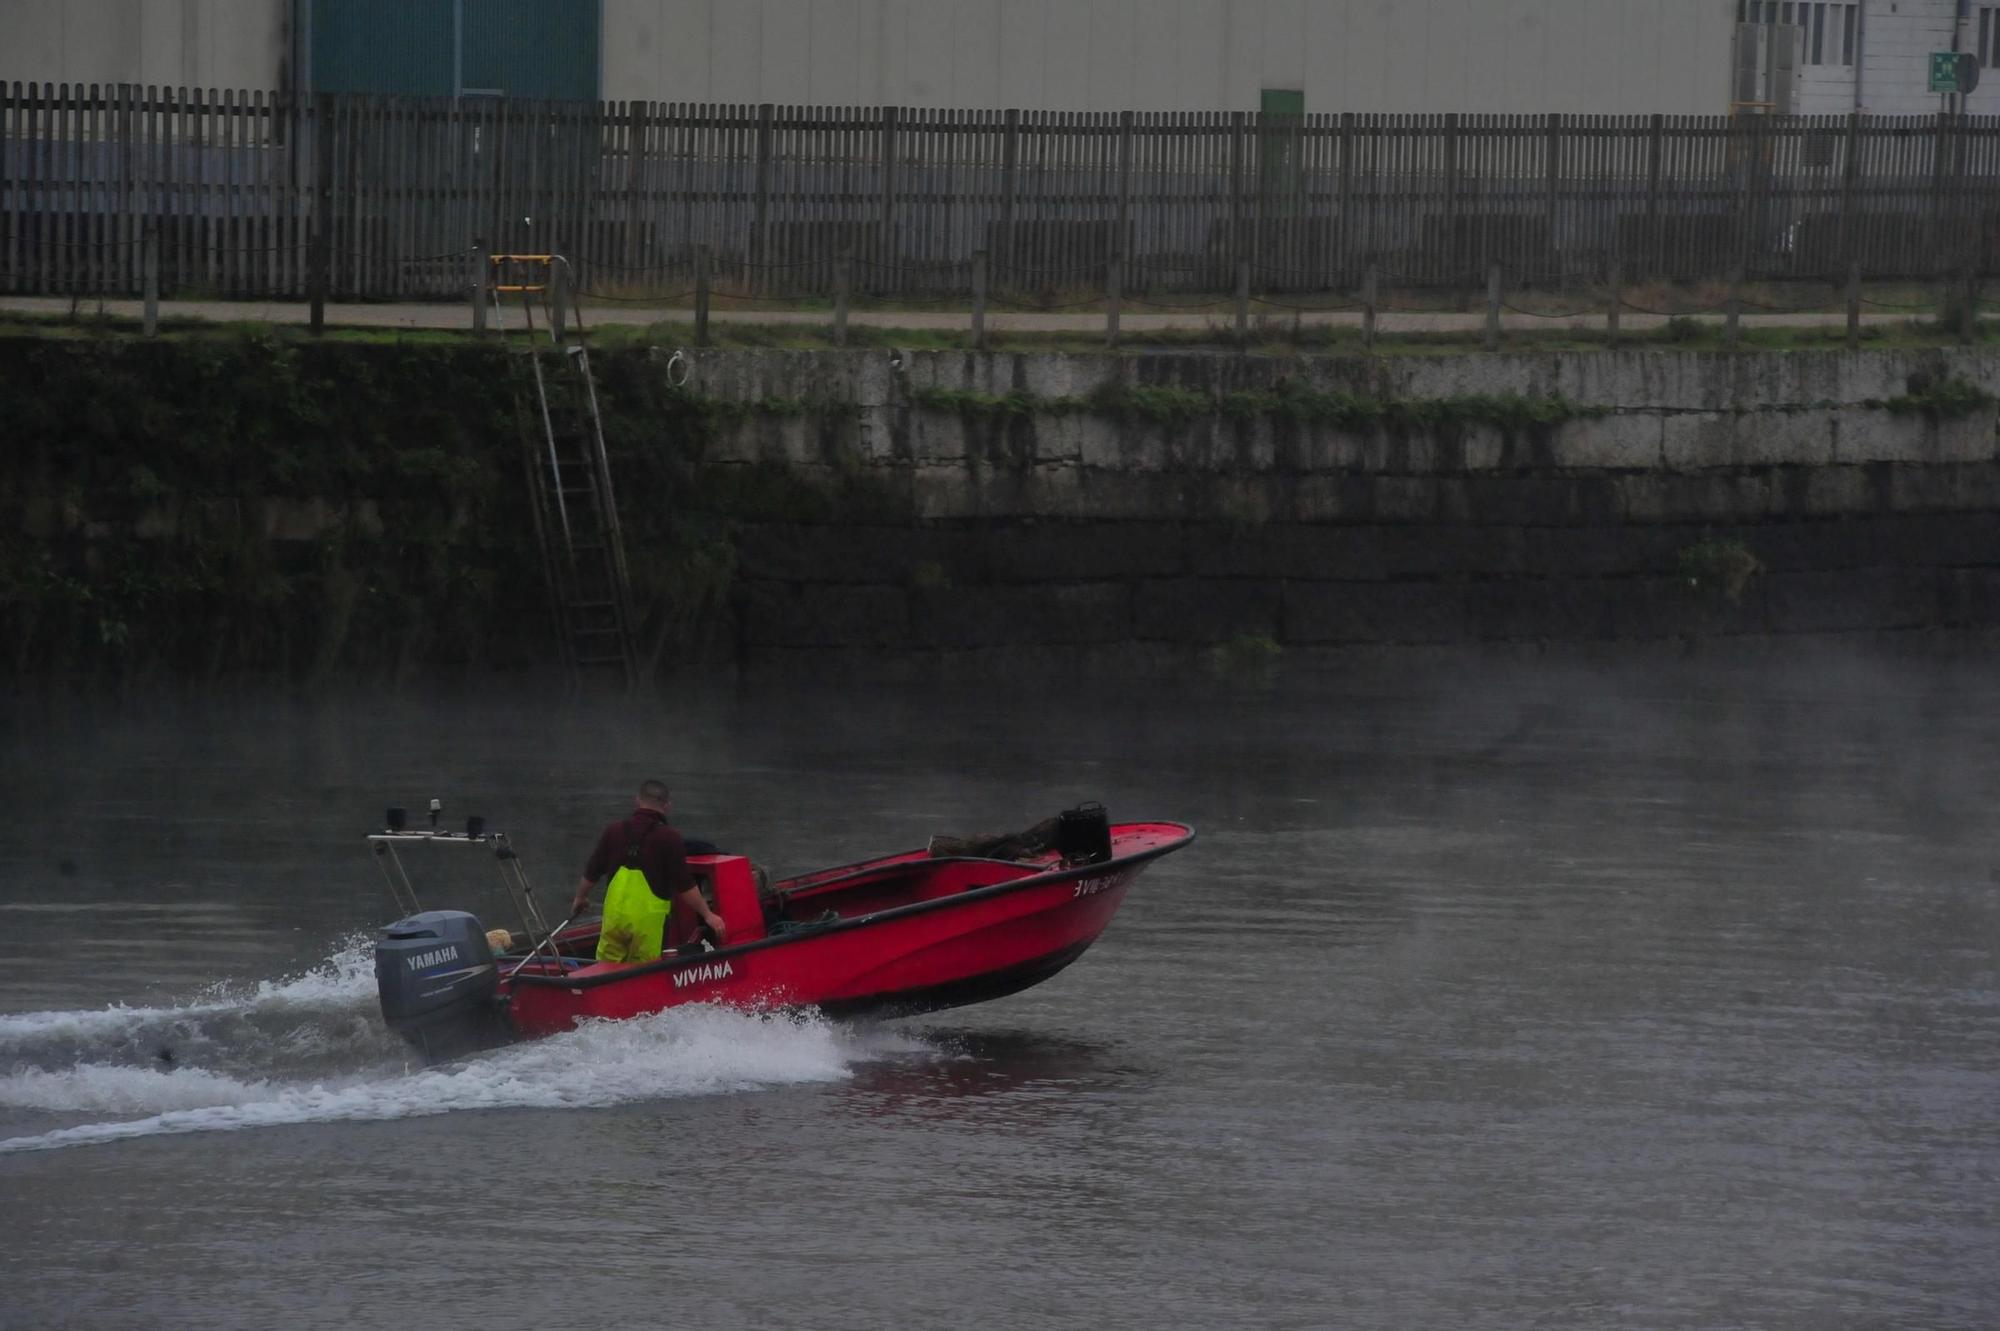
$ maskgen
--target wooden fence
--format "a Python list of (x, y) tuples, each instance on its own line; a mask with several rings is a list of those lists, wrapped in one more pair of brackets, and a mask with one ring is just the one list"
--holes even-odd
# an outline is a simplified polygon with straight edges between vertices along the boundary
[(171, 296), (302, 297), (314, 286), (343, 298), (445, 298), (467, 291), (474, 247), (568, 254), (587, 295), (665, 298), (687, 292), (699, 253), (717, 290), (770, 298), (828, 294), (844, 276), (853, 291), (920, 300), (962, 297), (981, 253), (992, 289), (1046, 302), (1103, 289), (1109, 264), (1133, 298), (1230, 291), (1244, 269), (1259, 292), (1353, 292), (1371, 267), (1390, 286), (1478, 288), (1496, 265), (1512, 287), (1727, 278), (1842, 280), (1857, 264), (1868, 279), (1955, 279), (2000, 265), (2000, 117), (1682, 117), (981, 112), (634, 102), (601, 104), (13, 84), (0, 87), (0, 292), (136, 294), (145, 236), (157, 237), (161, 289)]

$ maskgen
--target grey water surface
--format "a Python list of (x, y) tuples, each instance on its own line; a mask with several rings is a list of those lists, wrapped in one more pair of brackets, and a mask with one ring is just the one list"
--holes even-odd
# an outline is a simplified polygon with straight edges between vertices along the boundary
[[(750, 687), (691, 690), (659, 702), (579, 702), (505, 685), (469, 698), (135, 698), (11, 702), (0, 835), (0, 1327), (724, 1327), (1989, 1328), (2000, 1324), (2000, 685), (1984, 662), (1839, 657), (1803, 650), (1749, 662), (1439, 662), (1424, 670), (1068, 687)], [(932, 832), (1005, 831), (1088, 797), (1123, 817), (1191, 821), (1201, 839), (1142, 875), (1106, 937), (1073, 968), (1027, 994), (918, 1021), (851, 1026), (696, 1009), (581, 1031), (437, 1069), (415, 1066), (378, 1023), (365, 937), (393, 911), (359, 838), (390, 802), (480, 814), (515, 837), (542, 892), (561, 903), (598, 827), (648, 774), (675, 785), (678, 823), (788, 873), (918, 844)], [(475, 896), (489, 865), (437, 863), (439, 892)]]

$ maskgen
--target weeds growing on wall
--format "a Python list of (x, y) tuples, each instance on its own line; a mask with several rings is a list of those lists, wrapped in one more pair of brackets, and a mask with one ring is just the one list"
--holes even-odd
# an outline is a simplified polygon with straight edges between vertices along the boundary
[(910, 399), (914, 405), (927, 410), (987, 418), (1023, 418), (1052, 410), (1054, 403), (1068, 401), (1064, 399), (1042, 399), (1020, 391), (997, 394), (979, 391), (933, 387), (921, 387), (911, 390)]
[[(506, 355), (490, 342), (310, 343), (254, 335), (179, 339), (0, 337), (0, 398), (12, 407), (0, 461), (0, 627), (8, 646), (0, 670), (90, 679), (259, 673), (290, 679), (403, 673), (419, 666), (527, 665), (554, 659)], [(701, 449), (736, 412), (672, 389), (640, 353), (600, 358), (599, 376), (644, 641), (658, 659), (675, 659), (726, 616), (735, 559), (726, 524), (699, 518)], [(805, 412), (838, 424), (842, 412), (781, 402), (750, 404), (748, 411)]]
[(912, 402), (925, 409), (989, 416), (1026, 417), (1086, 412), (1120, 421), (1165, 426), (1182, 425), (1213, 414), (1237, 421), (1264, 418), (1349, 430), (1446, 428), (1484, 425), (1509, 430), (1548, 426), (1608, 414), (1608, 409), (1575, 403), (1560, 395), (1485, 394), (1426, 399), (1401, 399), (1303, 387), (1286, 381), (1269, 388), (1233, 390), (1216, 395), (1202, 389), (1178, 385), (1130, 385), (1112, 381), (1081, 397), (1039, 397), (1017, 391), (1002, 395), (929, 387), (911, 392)]
[(1739, 603), (1752, 580), (1764, 571), (1764, 566), (1742, 541), (1732, 538), (1707, 537), (1676, 552), (1676, 570), (1693, 590), (1717, 590), (1732, 604)]
[(1241, 633), (1210, 648), (1205, 655), (1205, 664), (1212, 674), (1238, 679), (1268, 678), (1282, 661), (1284, 648), (1276, 639), (1267, 634)]
[(1959, 419), (1991, 407), (1996, 401), (1994, 396), (1964, 377), (1946, 374), (1936, 376), (1922, 375), (1912, 376), (1907, 393), (1881, 401), (1878, 405), (1896, 414), (1920, 414), (1935, 420)]
[(484, 346), (312, 347), (245, 336), (168, 342), (107, 337), (59, 342), (34, 338), (0, 340), (0, 397), (13, 405), (9, 448), (0, 453), (0, 509), (20, 543), (8, 552), (0, 600), (16, 670), (117, 676), (267, 671), (297, 677), (357, 664), (394, 672), (422, 659), (470, 662), (500, 648), (494, 587), (533, 574), (515, 530), (526, 530), (515, 454), (491, 447), (509, 428), (505, 397), (494, 393), (500, 353)]

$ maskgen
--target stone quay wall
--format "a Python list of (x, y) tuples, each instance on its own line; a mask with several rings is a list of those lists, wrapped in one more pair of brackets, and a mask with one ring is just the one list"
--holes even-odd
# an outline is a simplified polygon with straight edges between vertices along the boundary
[(1142, 355), (720, 350), (689, 353), (687, 392), (730, 405), (698, 447), (703, 492), (782, 495), (732, 507), (735, 654), (745, 662), (832, 652), (986, 654), (1017, 648), (1294, 651), (1370, 645), (1625, 640), (1983, 628), (2000, 623), (2000, 462), (1995, 459), (2000, 353), (1980, 349), (1695, 353), (1656, 348), (1535, 354), (1269, 358), (1209, 352)]

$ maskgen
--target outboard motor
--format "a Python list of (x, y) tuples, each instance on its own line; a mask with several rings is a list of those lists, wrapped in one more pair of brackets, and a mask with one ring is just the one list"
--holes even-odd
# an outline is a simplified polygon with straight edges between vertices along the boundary
[(1108, 816), (1102, 804), (1092, 801), (1060, 813), (1057, 827), (1056, 846), (1063, 862), (1072, 865), (1102, 862), (1112, 858), (1112, 844)]
[(386, 1023), (430, 1060), (447, 1059), (506, 1041), (509, 1032), (495, 997), (500, 977), (484, 930), (476, 917), (464, 911), (438, 910), (412, 915), (383, 929), (375, 945), (375, 965), (381, 1009)]

